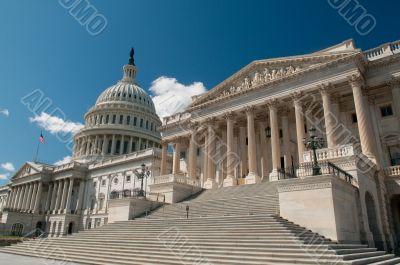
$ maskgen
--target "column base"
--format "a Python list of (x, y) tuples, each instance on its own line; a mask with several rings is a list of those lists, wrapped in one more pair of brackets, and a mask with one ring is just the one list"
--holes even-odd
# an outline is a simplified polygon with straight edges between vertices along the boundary
[(269, 174), (269, 181), (278, 181), (279, 179), (278, 171), (279, 170), (275, 169)]
[(232, 176), (229, 176), (225, 178), (223, 182), (223, 187), (227, 187), (236, 186), (237, 184), (237, 179)]
[(204, 184), (203, 188), (206, 189), (213, 189), (217, 188), (217, 184), (214, 179), (212, 179), (208, 178), (206, 182)]
[(253, 172), (251, 172), (247, 175), (249, 176), (246, 176), (245, 180), (245, 184), (253, 184), (260, 183), (261, 181), (260, 177), (255, 173)]

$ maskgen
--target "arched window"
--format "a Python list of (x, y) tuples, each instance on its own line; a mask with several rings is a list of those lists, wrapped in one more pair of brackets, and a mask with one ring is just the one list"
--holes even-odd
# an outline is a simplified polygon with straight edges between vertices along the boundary
[(109, 115), (106, 115), (106, 119), (105, 123), (108, 124), (109, 122)]
[(133, 126), (136, 126), (137, 124), (137, 117), (134, 117), (133, 120)]
[(149, 128), (149, 123), (147, 119), (146, 121), (146, 130), (150, 129)]
[(23, 224), (19, 223), (16, 223), (12, 225), (11, 231), (11, 235), (14, 236), (22, 236), (23, 231), (24, 227)]
[(127, 116), (126, 123), (128, 126), (130, 123), (130, 116)]
[(140, 126), (142, 129), (143, 125), (143, 119), (141, 117), (140, 122)]

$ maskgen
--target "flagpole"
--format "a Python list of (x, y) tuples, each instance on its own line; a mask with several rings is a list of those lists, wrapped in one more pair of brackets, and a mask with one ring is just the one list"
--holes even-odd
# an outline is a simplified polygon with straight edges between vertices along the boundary
[[(37, 162), (37, 159), (39, 151), (40, 143), (40, 139), (37, 144), (36, 154), (34, 160), (34, 162)], [(42, 132), (41, 130), (41, 134), (42, 136)]]

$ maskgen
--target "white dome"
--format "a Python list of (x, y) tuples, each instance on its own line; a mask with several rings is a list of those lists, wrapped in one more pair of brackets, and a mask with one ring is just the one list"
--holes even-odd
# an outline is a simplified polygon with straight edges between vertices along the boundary
[(121, 81), (116, 84), (108, 88), (100, 94), (96, 102), (96, 105), (99, 105), (103, 103), (116, 103), (120, 102), (127, 103), (139, 104), (146, 107), (151, 109), (155, 114), (155, 109), (154, 104), (150, 96), (141, 88), (136, 84), (129, 82)]

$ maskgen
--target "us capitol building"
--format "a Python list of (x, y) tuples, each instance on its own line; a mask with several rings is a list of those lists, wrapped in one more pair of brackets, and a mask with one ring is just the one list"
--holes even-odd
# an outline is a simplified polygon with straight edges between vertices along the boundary
[(35, 162), (26, 162), (11, 179), (11, 183), (6, 186), (0, 188), (0, 206), (2, 210), (2, 217), (1, 222), (6, 233), (13, 231), (19, 233), (21, 229), (26, 233), (37, 227), (53, 235), (75, 232), (81, 229), (93, 228), (107, 223), (109, 214), (108, 201), (110, 193), (115, 197), (120, 197), (122, 193), (131, 195), (140, 189), (141, 183), (135, 174), (136, 169), (140, 171), (143, 163), (150, 174), (144, 181), (144, 190), (148, 192), (148, 186), (160, 172), (161, 151), (160, 147), (161, 137), (158, 129), (162, 124), (155, 111), (155, 107), (151, 98), (135, 81), (137, 68), (135, 66), (132, 49), (129, 63), (123, 66), (123, 78), (116, 84), (108, 88), (100, 94), (95, 104), (85, 115), (85, 126), (74, 137), (74, 146), (72, 162), (58, 166), (54, 166)]
[[(159, 194), (165, 203), (177, 203), (202, 190), (219, 190), (222, 194), (228, 187), (272, 184), (275, 188), (279, 201), (279, 216), (337, 242), (365, 242), (380, 249), (391, 250), (398, 244), (400, 234), (400, 42), (387, 43), (366, 52), (356, 48), (352, 39), (312, 54), (254, 61), (205, 93), (194, 97), (184, 112), (164, 118), (161, 124), (155, 112), (151, 98), (135, 84), (136, 69), (132, 57), (124, 69), (124, 79), (100, 94), (95, 106), (85, 115), (85, 128), (75, 136), (74, 161), (59, 167), (28, 162), (13, 176), (10, 184), (0, 189), (3, 224), (5, 232), (16, 231), (16, 223), (31, 228), (41, 225), (51, 236), (99, 226), (107, 222), (124, 219), (114, 200), (120, 192), (133, 190), (140, 184), (133, 173), (143, 162), (151, 173), (145, 186), (156, 197), (148, 199), (159, 203)], [(174, 149), (171, 157), (167, 151)]]

